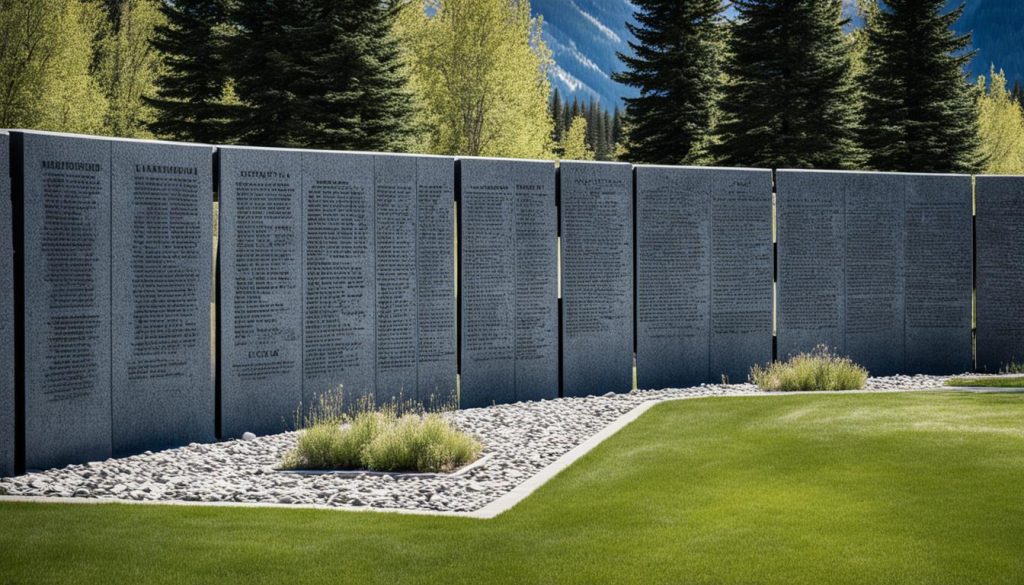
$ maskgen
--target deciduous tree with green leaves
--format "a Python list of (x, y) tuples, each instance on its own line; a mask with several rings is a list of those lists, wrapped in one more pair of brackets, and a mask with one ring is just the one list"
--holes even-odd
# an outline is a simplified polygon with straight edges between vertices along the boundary
[(959, 35), (950, 28), (963, 14), (964, 4), (950, 11), (946, 11), (947, 0), (886, 0), (869, 13), (866, 23), (867, 41), (864, 71), (860, 81), (864, 91), (864, 122), (860, 140), (868, 155), (868, 165), (875, 170), (926, 172), (974, 172), (985, 163), (979, 153), (978, 112), (978, 92), (966, 79), (964, 67), (974, 55), (969, 50), (971, 35)]
[(982, 155), (986, 162), (983, 171), (988, 174), (1024, 174), (1024, 115), (1020, 102), (1014, 98), (1007, 89), (1007, 80), (1002, 70), (998, 71), (992, 66), (988, 81), (982, 76), (978, 82), (978, 91), (981, 96), (979, 107), (979, 128)]
[(721, 68), (724, 33), (723, 0), (634, 0), (636, 24), (627, 25), (637, 40), (629, 42), (634, 55), (618, 54), (627, 69), (614, 75), (615, 80), (640, 90), (637, 97), (625, 99), (627, 116), (632, 120), (627, 150), (630, 158), (637, 162), (669, 164), (691, 163), (705, 160), (709, 134), (712, 124)]
[(730, 34), (730, 55), (725, 68), (728, 78), (720, 104), (723, 118), (717, 127), (720, 140), (712, 148), (721, 164), (736, 166), (847, 169), (860, 167), (862, 158), (857, 145), (858, 101), (851, 69), (851, 42), (844, 33), (843, 0), (733, 0), (738, 15)]
[(403, 8), (399, 28), (418, 104), (422, 134), (419, 149), (438, 154), (535, 158), (551, 158), (553, 125), (548, 106), (550, 88), (547, 73), (552, 62), (550, 52), (541, 38), (541, 21), (531, 18), (529, 1), (522, 0), (412, 0)]
[(562, 153), (561, 158), (565, 160), (595, 160), (595, 151), (589, 147), (587, 141), (587, 121), (585, 117), (581, 115), (573, 119), (567, 131), (564, 136), (560, 149)]

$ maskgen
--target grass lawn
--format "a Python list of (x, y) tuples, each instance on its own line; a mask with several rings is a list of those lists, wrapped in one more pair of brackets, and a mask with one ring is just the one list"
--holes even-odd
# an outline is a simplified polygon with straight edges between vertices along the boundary
[(660, 405), (595, 450), (514, 509), (494, 520), (482, 520), (294, 510), (17, 504), (0, 504), (0, 584), (225, 583), (550, 584), (647, 583), (785, 584), (862, 583), (1004, 584), (1024, 583), (1024, 394), (921, 393), (873, 395), (815, 395), (691, 400)]
[(997, 377), (975, 378), (966, 377), (949, 379), (946, 383), (947, 386), (978, 387), (1003, 388), (1024, 388), (1024, 376), (1015, 376), (1013, 377)]

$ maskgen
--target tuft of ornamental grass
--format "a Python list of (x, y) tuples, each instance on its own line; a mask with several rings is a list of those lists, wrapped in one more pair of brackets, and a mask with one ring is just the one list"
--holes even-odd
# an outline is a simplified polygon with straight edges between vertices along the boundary
[(472, 462), (480, 456), (482, 444), (470, 435), (457, 429), (438, 414), (400, 414), (395, 408), (385, 408), (380, 411), (365, 410), (351, 417), (351, 422), (345, 424), (329, 421), (318, 422), (302, 432), (294, 449), (286, 454), (281, 465), (282, 469), (348, 470), (359, 469), (378, 471), (449, 472)]
[(854, 390), (863, 388), (868, 378), (868, 371), (848, 358), (835, 355), (825, 345), (819, 345), (811, 353), (802, 353), (792, 357), (787, 362), (775, 362), (765, 367), (755, 364), (750, 373), (750, 381), (766, 391), (825, 391)]

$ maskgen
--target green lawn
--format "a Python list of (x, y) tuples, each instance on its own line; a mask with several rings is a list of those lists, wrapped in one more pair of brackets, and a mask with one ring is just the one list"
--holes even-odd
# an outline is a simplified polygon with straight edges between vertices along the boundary
[(1024, 394), (919, 393), (876, 395), (816, 395), (691, 400), (660, 405), (595, 450), (514, 509), (493, 521), (320, 511), (118, 506), (0, 505), (0, 584), (210, 583), (467, 584), (631, 583), (804, 584), (857, 583), (1011, 584), (1024, 582)]
[(1016, 376), (1012, 377), (997, 377), (975, 378), (966, 377), (958, 378), (952, 378), (946, 381), (946, 386), (973, 387), (1006, 388), (1024, 388), (1024, 376)]

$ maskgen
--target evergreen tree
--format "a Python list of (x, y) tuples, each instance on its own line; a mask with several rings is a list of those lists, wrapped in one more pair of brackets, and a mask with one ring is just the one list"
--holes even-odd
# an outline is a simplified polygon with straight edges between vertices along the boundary
[(712, 147), (722, 164), (734, 166), (855, 169), (861, 163), (856, 140), (858, 102), (851, 73), (850, 44), (843, 32), (843, 0), (735, 0), (733, 4), (739, 14), (730, 38), (731, 56), (725, 69), (730, 79), (721, 101), (722, 120), (719, 126), (719, 142)]
[(617, 146), (623, 142), (623, 124), (622, 113), (618, 106), (615, 109), (612, 130), (612, 144)]
[(551, 107), (550, 111), (553, 124), (553, 139), (556, 144), (560, 142), (565, 128), (564, 124), (563, 115), (564, 104), (558, 88), (556, 87), (553, 92), (553, 96), (551, 100)]
[(396, 10), (377, 0), (238, 0), (231, 18), (239, 33), (232, 39), (229, 56), (238, 96), (246, 106), (240, 109), (237, 128), (242, 142), (255, 145), (381, 151), (404, 149), (410, 133), (410, 99), (400, 62), (397, 42), (391, 30)]
[(608, 160), (609, 156), (609, 152), (607, 140), (607, 131), (606, 118), (603, 111), (597, 111), (595, 115), (596, 128), (594, 132), (594, 138), (595, 142), (592, 146), (597, 160)]
[(1012, 99), (1016, 101), (1024, 108), (1024, 90), (1021, 85), (1019, 80), (1015, 80), (1013, 88), (1011, 95)]
[(628, 70), (615, 74), (614, 79), (639, 90), (639, 97), (625, 99), (627, 113), (633, 122), (630, 131), (628, 155), (635, 162), (674, 164), (701, 160), (712, 123), (720, 72), (724, 28), (722, 0), (634, 0), (636, 24), (627, 25), (638, 41), (629, 43), (635, 56), (618, 55)]
[(225, 94), (228, 87), (228, 75), (224, 54), (226, 38), (227, 0), (177, 0), (160, 4), (166, 23), (157, 27), (153, 44), (163, 57), (163, 67), (156, 83), (156, 95), (147, 98), (147, 102), (155, 109), (155, 119), (149, 126), (155, 134), (175, 140), (209, 143), (229, 143), (234, 141), (227, 123), (236, 113), (232, 112), (232, 106), (225, 103)]
[(970, 35), (958, 36), (950, 29), (964, 11), (964, 5), (944, 14), (945, 0), (886, 0), (869, 18), (866, 25), (868, 39), (862, 85), (864, 89), (864, 126), (861, 134), (870, 167), (879, 170), (925, 172), (972, 172), (983, 162), (979, 155), (977, 91), (966, 82), (964, 68), (974, 54), (966, 51), (970, 43)]

